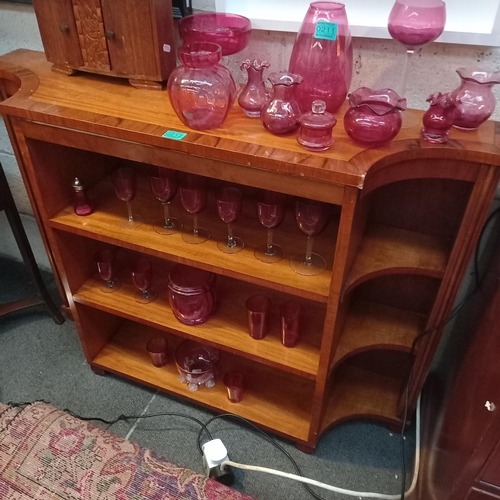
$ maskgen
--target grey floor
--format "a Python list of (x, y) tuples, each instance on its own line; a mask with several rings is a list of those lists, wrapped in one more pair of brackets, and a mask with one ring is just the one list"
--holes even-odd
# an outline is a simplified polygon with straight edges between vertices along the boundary
[[(13, 313), (0, 319), (0, 401), (4, 403), (44, 400), (61, 409), (69, 409), (80, 416), (112, 419), (120, 415), (146, 415), (167, 412), (181, 413), (206, 421), (215, 415), (173, 397), (111, 375), (101, 376), (95, 375), (86, 363), (79, 342), (75, 325), (69, 321), (60, 326), (54, 324), (41, 306), (28, 311)], [(352, 421), (334, 428), (321, 438), (314, 454), (308, 455), (297, 450), (293, 444), (281, 439), (277, 440), (294, 458), (305, 476), (344, 488), (392, 494), (400, 493), (401, 470), (400, 465), (400, 438), (378, 423), (370, 421)], [(181, 417), (161, 416), (140, 420), (134, 419), (109, 426), (110, 431), (157, 452), (168, 460), (202, 473), (202, 461), (196, 445), (199, 428), (197, 424)], [(220, 437), (228, 449), (230, 458), (235, 461), (293, 472), (293, 467), (283, 454), (255, 432), (233, 422), (219, 420), (212, 423), (209, 428), (214, 437)], [(236, 471), (235, 488), (260, 500), (291, 500), (312, 498), (299, 483), (257, 472)], [(24, 297), (33, 291), (22, 264), (0, 258), (0, 303)], [(413, 461), (414, 439), (412, 429), (406, 438), (407, 464), (410, 469)], [(349, 497), (324, 490), (315, 489), (325, 499), (340, 499)], [(50, 274), (43, 275), (55, 299), (58, 295)]]

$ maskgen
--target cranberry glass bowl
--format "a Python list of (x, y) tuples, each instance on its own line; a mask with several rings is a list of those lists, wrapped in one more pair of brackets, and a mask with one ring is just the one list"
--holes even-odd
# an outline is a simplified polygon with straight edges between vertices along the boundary
[(180, 19), (178, 24), (179, 28), (179, 33), (184, 43), (201, 42), (209, 42), (217, 44), (221, 46), (223, 56), (234, 54), (244, 49), (247, 45), (249, 41), (251, 32), (251, 21), (247, 18), (236, 14), (214, 13), (205, 13), (188, 16)]
[(175, 361), (181, 383), (187, 383), (189, 391), (196, 391), (200, 385), (204, 385), (208, 388), (215, 386), (215, 375), (217, 362), (219, 361), (219, 351), (215, 348), (190, 340), (186, 340), (179, 345), (175, 354)]

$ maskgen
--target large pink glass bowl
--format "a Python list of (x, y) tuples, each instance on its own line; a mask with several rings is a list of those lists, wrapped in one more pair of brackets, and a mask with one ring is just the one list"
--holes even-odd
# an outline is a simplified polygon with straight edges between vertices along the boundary
[(184, 43), (203, 42), (209, 42), (217, 44), (221, 46), (223, 56), (234, 54), (244, 49), (247, 45), (249, 41), (251, 33), (251, 21), (247, 18), (236, 14), (216, 13), (205, 13), (184, 17), (179, 20), (179, 33)]

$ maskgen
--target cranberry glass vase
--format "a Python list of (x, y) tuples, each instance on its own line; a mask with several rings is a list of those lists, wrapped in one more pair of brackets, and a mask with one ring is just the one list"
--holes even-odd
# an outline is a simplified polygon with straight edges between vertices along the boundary
[(461, 79), (461, 83), (459, 87), (453, 91), (453, 95), (460, 100), (455, 118), (454, 127), (465, 130), (475, 130), (490, 117), (495, 108), (496, 102), (492, 89), (493, 85), (500, 83), (500, 72), (488, 72), (475, 69), (470, 69), (461, 67), (456, 70)]
[(268, 61), (263, 61), (246, 59), (240, 64), (240, 69), (247, 71), (248, 77), (247, 83), (239, 95), (238, 102), (240, 106), (248, 117), (255, 118), (260, 117), (261, 111), (269, 100), (270, 96), (269, 92), (266, 90), (262, 75), (265, 68), (268, 68), (270, 65)]
[(401, 128), (402, 122), (401, 112), (406, 108), (406, 99), (402, 99), (396, 92), (390, 89), (373, 90), (367, 87), (361, 87), (349, 95), (350, 108), (346, 113), (344, 117), (344, 127), (348, 135), (354, 140), (368, 146), (374, 146), (383, 144), (393, 139), (397, 134)]
[(300, 129), (297, 141), (308, 150), (313, 151), (323, 151), (329, 148), (333, 143), (332, 130), (337, 121), (334, 115), (326, 111), (326, 105), (324, 101), (318, 100), (312, 102), (312, 110), (302, 115), (299, 119), (300, 125)]
[(174, 70), (169, 77), (167, 86), (171, 103), (176, 113), (183, 123), (192, 129), (201, 130), (213, 129), (220, 126), (224, 121), (234, 101), (236, 93), (236, 86), (232, 76), (228, 69), (219, 64), (221, 57), (221, 49), (219, 45), (208, 42), (195, 42), (181, 46), (179, 50), (181, 65)]
[(292, 52), (288, 71), (301, 75), (304, 81), (297, 92), (297, 100), (303, 113), (311, 110), (313, 100), (321, 100), (325, 102), (327, 111), (333, 113), (338, 110), (345, 99), (351, 83), (353, 63), (353, 52), (349, 27), (345, 7), (342, 3), (323, 1), (311, 3), (297, 36)]
[(302, 76), (287, 72), (271, 73), (268, 78), (273, 86), (273, 96), (267, 105), (262, 109), (261, 116), (262, 123), (267, 130), (272, 133), (278, 135), (294, 132), (299, 126), (299, 119), (301, 112), (298, 104), (295, 98), (296, 89), (302, 81)]
[(421, 137), (431, 143), (444, 143), (448, 140), (449, 134), (449, 130), (453, 125), (457, 109), (457, 105), (461, 102), (450, 93), (444, 94), (438, 92), (430, 96), (426, 101), (430, 103), (430, 107), (423, 116), (423, 123), (424, 127), (421, 130)]

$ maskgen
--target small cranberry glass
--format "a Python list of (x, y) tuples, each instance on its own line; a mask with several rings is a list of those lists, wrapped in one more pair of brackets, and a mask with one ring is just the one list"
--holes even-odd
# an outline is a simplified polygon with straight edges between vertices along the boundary
[(116, 255), (114, 251), (110, 249), (105, 249), (96, 253), (94, 257), (100, 277), (104, 282), (103, 286), (100, 287), (100, 291), (107, 293), (113, 293), (120, 289), (121, 285), (121, 282), (115, 278), (116, 267)]
[(74, 207), (74, 211), (76, 215), (83, 216), (88, 216), (93, 212), (93, 208), (87, 195), (85, 191), (85, 187), (83, 183), (76, 177), (72, 185), (75, 194)]
[(390, 89), (373, 90), (367, 87), (361, 87), (349, 95), (349, 102), (350, 106), (344, 117), (344, 127), (347, 134), (354, 140), (366, 146), (376, 146), (381, 145), (393, 139), (401, 129), (402, 123), (401, 113), (406, 107), (406, 99), (402, 99), (396, 92)]
[(203, 178), (198, 176), (188, 175), (182, 182), (179, 187), (180, 192), (181, 204), (186, 211), (192, 215), (193, 219), (193, 228), (192, 232), (184, 232), (181, 237), (186, 243), (193, 244), (199, 244), (208, 240), (210, 236), (209, 230), (198, 226), (198, 214), (205, 208), (207, 201), (207, 192), (205, 182)]
[(220, 219), (227, 224), (228, 232), (228, 236), (226, 242), (218, 242), (217, 246), (220, 251), (227, 254), (233, 254), (241, 251), (244, 247), (244, 243), (242, 239), (233, 235), (233, 224), (238, 218), (242, 209), (242, 194), (239, 189), (232, 187), (227, 187), (218, 191), (216, 195), (217, 209)]
[(247, 299), (246, 305), (250, 336), (256, 340), (260, 340), (264, 338), (267, 333), (268, 319), (271, 303), (267, 297), (260, 295), (255, 295)]
[(135, 286), (139, 290), (135, 296), (137, 302), (141, 304), (147, 304), (153, 302), (157, 297), (157, 292), (151, 288), (152, 280), (152, 264), (148, 259), (140, 258), (133, 262), (130, 269), (131, 271), (132, 280)]
[(227, 393), (229, 401), (233, 403), (239, 403), (243, 398), (245, 387), (245, 378), (244, 374), (240, 371), (234, 370), (226, 373), (223, 379), (223, 382), (227, 389)]
[(302, 199), (297, 199), (295, 205), (295, 217), (297, 225), (302, 232), (307, 235), (307, 239), (306, 252), (304, 257), (292, 259), (290, 263), (291, 268), (298, 274), (306, 276), (313, 276), (322, 273), (326, 267), (326, 263), (324, 259), (321, 255), (312, 252), (313, 244), (313, 236), (318, 234), (324, 230), (328, 221), (328, 217), (326, 209), (323, 203), (314, 200)]
[(131, 201), (135, 198), (137, 188), (136, 175), (134, 169), (127, 167), (122, 167), (113, 171), (112, 178), (116, 194), (119, 199), (127, 203), (128, 218), (120, 222), (120, 226), (129, 229), (137, 229), (143, 222), (143, 218), (139, 215), (132, 213)]
[(161, 337), (155, 337), (148, 341), (146, 348), (149, 354), (152, 362), (155, 367), (162, 367), (166, 365), (168, 361), (168, 342), (165, 338)]
[(420, 134), (421, 138), (432, 143), (446, 143), (449, 137), (449, 131), (453, 125), (456, 117), (457, 109), (457, 105), (460, 101), (450, 93), (443, 94), (439, 92), (430, 96), (427, 100), (430, 104), (429, 108), (425, 113), (423, 117), (423, 127)]
[(178, 219), (170, 217), (169, 206), (177, 191), (177, 184), (175, 179), (176, 171), (164, 168), (156, 167), (151, 168), (149, 174), (149, 181), (152, 194), (156, 199), (162, 203), (164, 210), (164, 219), (162, 224), (154, 225), (153, 228), (155, 232), (161, 235), (171, 235), (179, 232), (182, 227), (182, 222)]
[(285, 347), (295, 347), (299, 341), (301, 330), (301, 324), (304, 313), (304, 307), (299, 303), (292, 301), (288, 301), (280, 306), (281, 327), (282, 335), (282, 342)]
[(285, 252), (283, 248), (273, 242), (273, 229), (279, 226), (284, 219), (286, 211), (286, 195), (271, 191), (265, 191), (261, 193), (257, 202), (257, 214), (259, 221), (267, 230), (267, 243), (265, 247), (256, 249), (254, 253), (255, 257), (260, 261), (264, 263), (275, 263), (280, 261), (285, 257)]
[(270, 66), (268, 61), (253, 60), (247, 59), (240, 64), (240, 69), (247, 71), (248, 77), (247, 83), (239, 95), (238, 102), (246, 115), (251, 118), (256, 118), (260, 117), (262, 108), (266, 105), (270, 98), (270, 94), (266, 88), (262, 76), (264, 69)]

